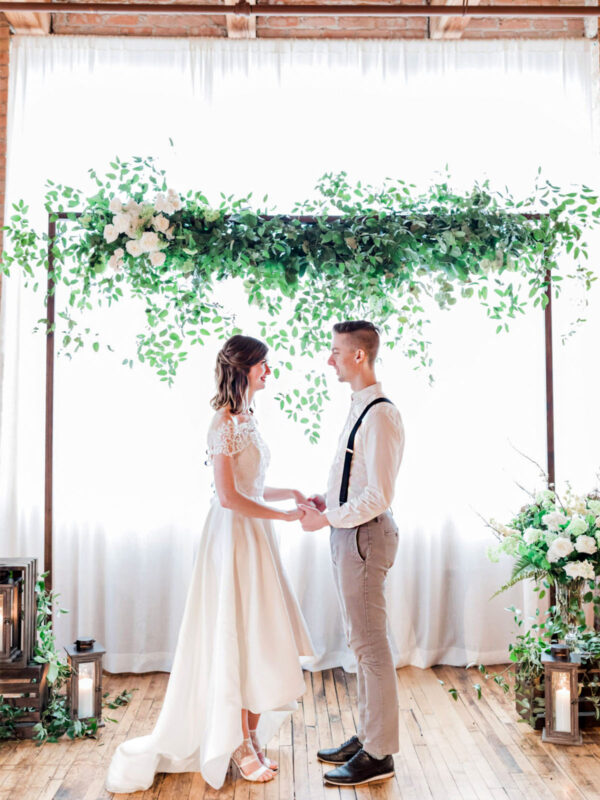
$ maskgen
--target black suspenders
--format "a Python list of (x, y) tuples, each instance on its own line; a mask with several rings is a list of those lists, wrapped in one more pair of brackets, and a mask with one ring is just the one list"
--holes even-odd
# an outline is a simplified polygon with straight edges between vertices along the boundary
[(347, 445), (345, 456), (342, 479), (339, 498), (339, 504), (342, 505), (347, 501), (351, 465), (353, 454), (354, 442), (356, 434), (365, 416), (371, 407), (379, 403), (391, 403), (390, 400), (384, 397), (380, 397), (368, 404), (357, 420), (350, 434)]

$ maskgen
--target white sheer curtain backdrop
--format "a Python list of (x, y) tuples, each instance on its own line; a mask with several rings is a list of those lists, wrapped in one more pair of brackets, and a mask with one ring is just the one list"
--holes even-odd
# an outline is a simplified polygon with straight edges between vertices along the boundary
[[(378, 42), (157, 40), (69, 37), (13, 37), (11, 59), (8, 202), (24, 196), (38, 225), (46, 225), (42, 199), (45, 178), (89, 188), (87, 168), (102, 170), (114, 156), (157, 155), (176, 189), (200, 188), (217, 204), (220, 193), (267, 195), (282, 212), (307, 195), (323, 172), (346, 169), (352, 179), (376, 182), (388, 175), (424, 183), (447, 164), (459, 188), (485, 177), (520, 194), (530, 190), (539, 164), (554, 182), (596, 181), (595, 114), (597, 46), (589, 42)], [(83, 353), (56, 366), (54, 584), (70, 614), (56, 619), (57, 639), (63, 645), (82, 634), (93, 635), (107, 647), (106, 667), (112, 671), (169, 670), (197, 545), (211, 491), (211, 474), (203, 462), (217, 340), (193, 354), (170, 391), (145, 366), (121, 367), (144, 312), (124, 304), (91, 316), (121, 355)], [(403, 414), (408, 438), (393, 511), (401, 531), (399, 556), (390, 577), (390, 617), (398, 665), (505, 661), (513, 623), (503, 607), (529, 599), (520, 588), (490, 602), (490, 595), (508, 575), (509, 564), (489, 564), (485, 548), (493, 541), (476, 512), (503, 520), (525, 500), (515, 482), (534, 487), (538, 471), (512, 449), (511, 444), (545, 464), (545, 418), (543, 324), (541, 311), (515, 321), (509, 335), (495, 336), (495, 327), (473, 300), (447, 313), (431, 310), (436, 383), (433, 388), (397, 353), (384, 348), (380, 372), (385, 388)], [(44, 340), (30, 332), (43, 311), (39, 298), (25, 291), (17, 275), (3, 282), (1, 322), (0, 491), (0, 551), (9, 555), (43, 555), (43, 446)], [(342, 634), (332, 578), (326, 530), (305, 535), (297, 524), (279, 527), (281, 548), (320, 657), (313, 668), (353, 664)], [(332, 382), (321, 445), (312, 448), (299, 428), (287, 423), (274, 400), (275, 382), (257, 400), (257, 414), (273, 455), (269, 483), (322, 491), (340, 427), (349, 403), (349, 389)], [(582, 478), (592, 477), (600, 443), (588, 435), (593, 424), (597, 383), (592, 367), (596, 340), (579, 334), (559, 358), (558, 381), (567, 375), (574, 389), (559, 389), (558, 469), (585, 461)], [(230, 286), (226, 298), (247, 334), (257, 334), (257, 315), (247, 309), (240, 287)], [(300, 364), (279, 386), (304, 384)], [(595, 383), (582, 404), (578, 375)], [(570, 434), (575, 409), (578, 435)]]

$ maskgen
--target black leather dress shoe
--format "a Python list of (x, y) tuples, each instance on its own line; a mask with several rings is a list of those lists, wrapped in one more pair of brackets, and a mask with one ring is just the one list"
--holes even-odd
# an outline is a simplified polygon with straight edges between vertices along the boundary
[(353, 756), (361, 750), (362, 745), (357, 736), (353, 736), (352, 738), (336, 748), (322, 749), (317, 752), (317, 757), (321, 762), (339, 765), (343, 764), (350, 760)]
[(324, 781), (329, 784), (341, 786), (352, 786), (384, 780), (394, 776), (394, 763), (393, 758), (390, 754), (382, 759), (375, 759), (362, 749), (346, 763), (324, 774)]

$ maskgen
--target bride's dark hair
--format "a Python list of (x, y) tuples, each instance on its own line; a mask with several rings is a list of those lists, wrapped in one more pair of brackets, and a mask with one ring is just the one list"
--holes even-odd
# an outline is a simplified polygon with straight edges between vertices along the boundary
[(248, 389), (248, 373), (250, 368), (264, 359), (268, 351), (267, 345), (261, 341), (252, 337), (240, 335), (235, 335), (226, 341), (217, 356), (215, 373), (216, 385), (216, 394), (211, 401), (211, 406), (216, 410), (228, 407), (232, 414), (238, 414), (244, 410), (246, 393)]

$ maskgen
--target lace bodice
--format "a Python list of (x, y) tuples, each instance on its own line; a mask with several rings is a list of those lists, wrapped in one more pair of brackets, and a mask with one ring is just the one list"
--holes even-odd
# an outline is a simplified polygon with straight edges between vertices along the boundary
[(261, 437), (254, 417), (242, 422), (225, 416), (221, 413), (216, 413), (208, 432), (208, 444), (209, 462), (214, 455), (222, 454), (232, 457), (235, 482), (237, 490), (248, 497), (262, 497), (264, 489), (266, 472), (270, 459), (270, 453), (267, 446)]

